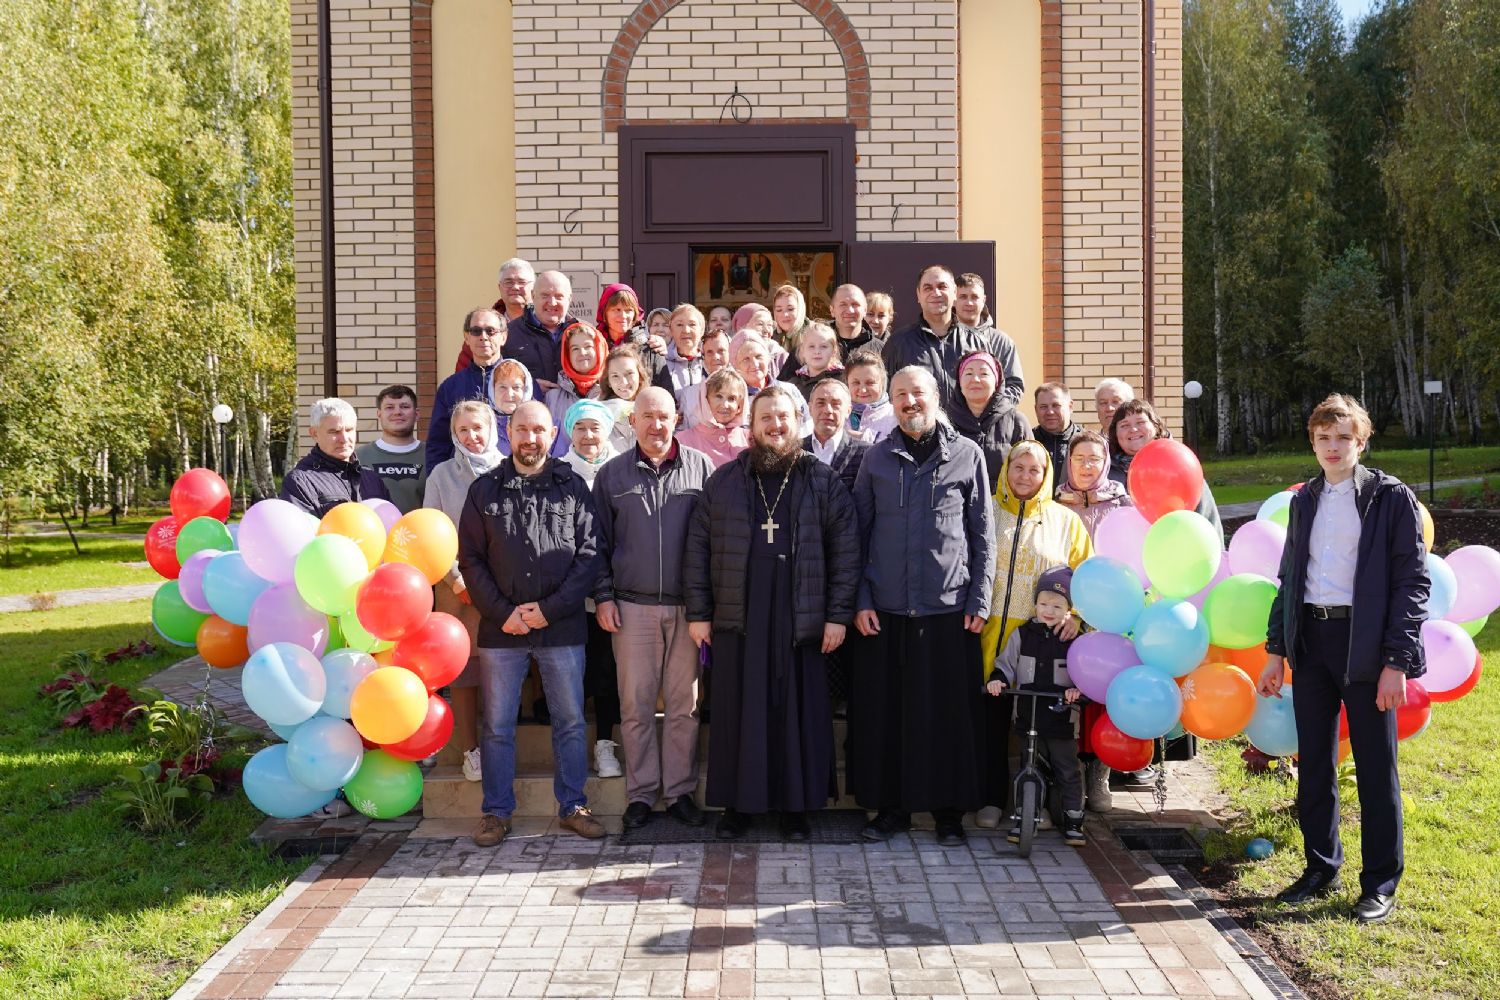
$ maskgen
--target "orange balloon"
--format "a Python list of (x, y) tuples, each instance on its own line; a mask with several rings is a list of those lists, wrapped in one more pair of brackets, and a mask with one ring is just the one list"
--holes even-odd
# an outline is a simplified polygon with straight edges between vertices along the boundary
[(358, 502), (346, 502), (336, 506), (327, 512), (320, 521), (317, 534), (339, 534), (354, 540), (366, 560), (368, 569), (373, 570), (380, 564), (386, 545), (386, 530), (377, 512), (372, 508)]
[[(1203, 663), (1226, 663), (1241, 668), (1254, 682), (1258, 680), (1268, 658), (1264, 643), (1243, 649), (1228, 649), (1211, 644)], [(1283, 684), (1292, 684), (1292, 672), (1290, 667), (1284, 659)]]
[(202, 658), (213, 667), (226, 669), (243, 665), (248, 658), (247, 628), (227, 621), (217, 615), (211, 615), (200, 624), (196, 636), (197, 649)]
[(1347, 739), (1339, 740), (1337, 761), (1341, 764), (1352, 754), (1352, 745), (1351, 741)]
[(394, 645), (390, 648), (376, 651), (370, 654), (375, 661), (382, 667), (393, 667), (398, 666), (395, 662), (395, 656)]
[(1238, 667), (1225, 663), (1208, 663), (1197, 668), (1179, 681), (1183, 699), (1181, 722), (1185, 730), (1205, 739), (1223, 739), (1241, 732), (1250, 721), (1255, 711), (1255, 689), (1249, 676)]
[(403, 515), (391, 529), (384, 551), (384, 562), (409, 564), (420, 570), (430, 583), (435, 585), (448, 573), (457, 557), (458, 549), (457, 531), (451, 519), (443, 511), (432, 508), (420, 508)]
[(412, 736), (425, 721), (428, 709), (428, 693), (421, 679), (413, 672), (401, 667), (381, 667), (367, 676), (355, 687), (350, 701), (351, 721), (361, 736), (378, 744), (398, 743)]

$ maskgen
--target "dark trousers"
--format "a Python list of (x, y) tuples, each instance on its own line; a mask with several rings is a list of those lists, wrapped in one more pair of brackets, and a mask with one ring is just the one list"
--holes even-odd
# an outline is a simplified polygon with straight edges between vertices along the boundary
[(1339, 832), (1339, 797), (1336, 778), (1340, 703), (1346, 707), (1361, 813), (1362, 893), (1394, 894), (1404, 869), (1402, 810), (1397, 764), (1396, 711), (1381, 712), (1376, 706), (1377, 683), (1370, 681), (1343, 683), (1350, 636), (1350, 620), (1317, 620), (1304, 612), (1298, 654), (1293, 659), (1294, 708), (1299, 747), (1297, 804), (1309, 870), (1335, 871), (1344, 861)]
[(1005, 696), (992, 696), (986, 693), (984, 697), (984, 745), (985, 749), (984, 804), (1005, 810), (1012, 797), (1010, 766), (1010, 751), (1012, 724), (1012, 714), (1017, 699)]
[(585, 683), (586, 693), (593, 698), (596, 724), (596, 740), (612, 740), (620, 719), (620, 700), (618, 690), (617, 672), (610, 635), (601, 628), (593, 615), (588, 614), (587, 625)]

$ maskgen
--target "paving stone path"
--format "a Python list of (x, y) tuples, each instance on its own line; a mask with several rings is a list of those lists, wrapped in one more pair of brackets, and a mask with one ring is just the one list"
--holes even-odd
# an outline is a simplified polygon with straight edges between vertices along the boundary
[[(47, 606), (43, 610), (53, 607), (66, 607), (136, 600), (152, 597), (161, 584), (161, 580), (152, 583), (76, 589), (53, 592), (47, 596)], [(0, 596), (0, 613), (19, 612), (37, 610), (34, 601), (38, 594)]]

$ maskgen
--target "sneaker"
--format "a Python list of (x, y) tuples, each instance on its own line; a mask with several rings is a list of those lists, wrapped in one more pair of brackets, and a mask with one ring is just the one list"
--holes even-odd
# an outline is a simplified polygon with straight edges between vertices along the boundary
[(1111, 784), (1117, 787), (1129, 789), (1148, 789), (1155, 784), (1157, 775), (1154, 767), (1149, 766), (1132, 772), (1112, 772), (1111, 779)]
[(998, 806), (986, 806), (977, 811), (975, 818), (975, 823), (977, 827), (985, 829), (996, 829), (1000, 824), (1002, 812)]
[(335, 798), (327, 804), (308, 814), (309, 818), (327, 820), (343, 818), (352, 814), (353, 809), (343, 798)]
[(1086, 766), (1086, 805), (1088, 810), (1097, 813), (1109, 812), (1112, 808), (1112, 793), (1110, 789), (1110, 768), (1097, 758), (1089, 761)]
[(600, 778), (612, 778), (619, 777), (624, 773), (615, 753), (615, 749), (619, 745), (614, 741), (602, 739), (595, 742), (594, 751), (595, 770)]
[(464, 752), (463, 757), (462, 772), (465, 779), (471, 782), (480, 782), (482, 778), (481, 757), (480, 750), (476, 747)]
[(511, 824), (509, 818), (486, 814), (482, 816), (480, 824), (473, 838), (474, 845), (481, 847), (494, 847), (501, 843), (510, 832)]
[(605, 836), (606, 830), (600, 822), (594, 818), (586, 806), (579, 806), (559, 821), (561, 826), (586, 839), (598, 839)]
[(1084, 830), (1084, 813), (1081, 811), (1077, 813), (1068, 813), (1063, 824), (1063, 840), (1066, 845), (1074, 847), (1082, 847), (1087, 845), (1087, 839)]

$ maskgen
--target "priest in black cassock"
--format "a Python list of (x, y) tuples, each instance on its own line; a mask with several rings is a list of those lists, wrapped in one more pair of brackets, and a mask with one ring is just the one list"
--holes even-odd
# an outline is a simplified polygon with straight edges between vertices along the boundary
[(988, 614), (996, 565), (996, 545), (985, 461), (977, 445), (956, 433), (940, 415), (938, 384), (926, 367), (908, 366), (891, 377), (890, 400), (900, 428), (866, 451), (853, 492), (865, 553), (855, 623), (860, 636), (853, 651), (857, 674), (850, 693), (848, 787), (860, 805), (877, 813), (861, 833), (865, 839), (878, 842), (909, 829), (912, 811), (932, 813), (939, 844), (953, 846), (964, 843), (963, 813), (980, 807), (983, 758), (981, 632)]
[(810, 833), (806, 813), (837, 797), (834, 742), (825, 657), (839, 647), (853, 618), (860, 570), (860, 549), (852, 497), (836, 473), (803, 450), (798, 432), (799, 407), (790, 390), (773, 384), (755, 395), (750, 413), (753, 444), (708, 479), (690, 525), (684, 556), (683, 573), (690, 636), (700, 645), (710, 644), (712, 653), (707, 804), (724, 807), (717, 829), (719, 838), (732, 841), (744, 835), (752, 814), (778, 812), (784, 838), (805, 841)]

